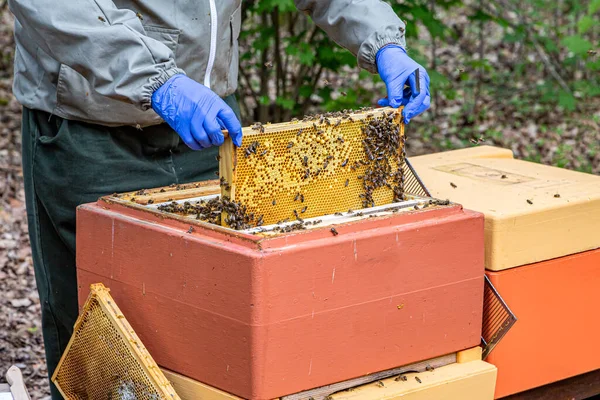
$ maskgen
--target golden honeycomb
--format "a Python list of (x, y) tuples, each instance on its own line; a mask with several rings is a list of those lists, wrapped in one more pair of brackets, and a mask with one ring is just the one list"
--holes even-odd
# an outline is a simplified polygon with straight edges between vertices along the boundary
[(155, 363), (110, 296), (107, 290), (102, 284), (92, 285), (92, 291), (75, 325), (74, 332), (54, 374), (52, 379), (65, 399), (140, 399), (147, 400), (170, 399), (179, 399), (171, 385)]
[[(370, 121), (393, 114), (395, 124), (399, 126), (400, 136), (405, 135), (399, 109), (381, 108), (340, 116), (336, 116), (245, 128), (241, 146), (235, 150), (229, 139), (222, 148), (220, 154), (220, 168), (222, 180), (222, 194), (246, 206), (248, 211), (263, 216), (263, 223), (267, 225), (281, 221), (308, 218), (363, 208), (363, 203), (365, 190), (361, 178), (367, 167), (360, 163), (367, 158), (363, 143), (365, 136), (363, 129)], [(384, 186), (374, 190), (372, 194), (374, 205), (382, 205), (392, 203), (395, 195), (392, 189)], [(393, 170), (398, 170), (396, 160), (389, 160)], [(402, 139), (397, 153), (402, 156)]]

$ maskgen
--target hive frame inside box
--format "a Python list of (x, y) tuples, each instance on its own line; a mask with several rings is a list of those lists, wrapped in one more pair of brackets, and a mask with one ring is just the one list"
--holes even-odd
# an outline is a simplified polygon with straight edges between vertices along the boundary
[[(181, 204), (189, 202), (207, 201), (221, 196), (222, 190), (218, 180), (207, 181), (173, 186), (166, 188), (145, 189), (135, 192), (131, 192), (106, 196), (102, 199), (109, 203), (117, 203), (132, 208), (145, 210), (195, 225), (201, 225), (213, 229), (244, 234), (269, 236), (283, 233), (279, 230), (299, 222), (292, 221), (241, 230), (235, 230), (229, 227), (209, 223), (195, 218), (193, 214), (181, 215), (157, 210), (160, 206), (174, 202)], [(436, 205), (437, 199), (433, 199), (407, 158), (405, 158), (403, 167), (405, 179), (405, 196), (406, 200), (362, 209), (351, 212), (338, 213), (319, 216), (303, 219), (311, 225), (305, 225), (305, 230), (326, 227), (336, 224), (351, 222), (368, 218), (388, 215), (400, 212), (404, 212)]]

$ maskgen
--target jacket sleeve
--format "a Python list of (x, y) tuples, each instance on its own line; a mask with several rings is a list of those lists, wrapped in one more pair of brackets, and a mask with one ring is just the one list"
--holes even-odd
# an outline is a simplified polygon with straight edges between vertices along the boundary
[(373, 73), (377, 73), (376, 62), (376, 55), (379, 49), (388, 44), (397, 44), (405, 48), (405, 40), (404, 35), (405, 25), (395, 13), (390, 5), (380, 0), (295, 0), (295, 4), (298, 9), (305, 12), (313, 19), (317, 26), (325, 31), (333, 41), (352, 52), (357, 58), (359, 67), (363, 68)]
[(177, 68), (172, 51), (164, 44), (147, 36), (139, 18), (133, 10), (118, 9), (111, 0), (9, 0), (9, 7), (26, 32), (42, 50), (59, 62), (72, 68), (88, 80), (97, 92), (105, 96), (135, 105), (142, 110), (146, 110), (150, 107), (152, 93), (172, 76), (184, 72)]

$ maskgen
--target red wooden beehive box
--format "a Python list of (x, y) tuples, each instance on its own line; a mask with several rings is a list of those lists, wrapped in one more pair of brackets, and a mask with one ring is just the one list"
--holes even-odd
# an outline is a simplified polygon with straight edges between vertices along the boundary
[(77, 262), (80, 304), (86, 300), (90, 283), (104, 283), (153, 357), (160, 366), (247, 399), (270, 399), (476, 346), (480, 343), (484, 267), (483, 216), (457, 205), (437, 206), (338, 224), (336, 236), (326, 227), (265, 237), (235, 231), (201, 222), (189, 222), (132, 204), (102, 199), (95, 203), (78, 208), (77, 235)]

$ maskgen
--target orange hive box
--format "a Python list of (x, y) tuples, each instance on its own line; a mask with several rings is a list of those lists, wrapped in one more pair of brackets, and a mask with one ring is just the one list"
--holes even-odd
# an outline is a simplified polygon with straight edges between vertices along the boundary
[(498, 367), (498, 379), (496, 389), (496, 398), (502, 397), (540, 386), (600, 368), (600, 342), (594, 340), (595, 332), (600, 332), (600, 299), (598, 292), (600, 277), (600, 250), (593, 250), (504, 271), (488, 273), (488, 277), (518, 318), (517, 322), (492, 352), (486, 360)]
[(483, 286), (483, 216), (457, 205), (435, 206), (416, 211), (411, 208), (398, 213), (335, 224), (337, 235), (333, 235), (329, 226), (271, 236), (254, 235), (194, 220), (184, 220), (131, 202), (102, 199), (98, 203), (83, 205), (78, 210), (77, 233), (77, 262), (80, 304), (86, 299), (90, 283), (101, 282), (110, 287), (112, 295), (155, 360), (162, 367), (246, 399), (270, 399), (435, 357), (479, 345), (481, 330)]
[(600, 368), (600, 344), (592, 336), (600, 329), (598, 287), (600, 276), (600, 249), (600, 236), (597, 232), (600, 221), (600, 177), (592, 175), (513, 159), (512, 151), (488, 146), (471, 148), (411, 158), (411, 162), (434, 196), (460, 202), (465, 207), (485, 214), (486, 269), (489, 278), (518, 319), (486, 360), (498, 367), (496, 398), (524, 391)]

